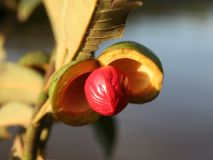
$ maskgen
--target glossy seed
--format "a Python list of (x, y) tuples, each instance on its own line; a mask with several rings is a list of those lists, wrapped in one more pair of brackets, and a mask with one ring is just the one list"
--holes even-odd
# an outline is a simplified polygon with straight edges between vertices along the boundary
[(129, 85), (128, 77), (122, 72), (116, 68), (111, 66), (107, 66), (96, 69), (92, 72), (87, 79), (84, 88), (87, 100), (91, 108), (96, 112), (102, 115), (108, 116), (112, 116), (118, 113), (124, 109), (128, 103)]

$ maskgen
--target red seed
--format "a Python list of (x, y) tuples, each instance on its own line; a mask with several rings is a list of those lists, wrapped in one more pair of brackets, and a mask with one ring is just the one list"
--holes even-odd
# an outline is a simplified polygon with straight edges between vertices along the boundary
[(108, 116), (112, 116), (118, 113), (124, 109), (128, 103), (129, 85), (128, 77), (122, 72), (116, 68), (112, 66), (105, 66), (107, 67), (102, 67), (95, 70), (90, 74), (86, 81), (84, 88), (87, 100), (91, 108), (98, 113), (102, 115)]

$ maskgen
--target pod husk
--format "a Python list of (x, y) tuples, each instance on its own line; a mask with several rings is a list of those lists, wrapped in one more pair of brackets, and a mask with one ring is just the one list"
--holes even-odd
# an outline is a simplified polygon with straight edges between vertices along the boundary
[(52, 105), (53, 112), (57, 119), (68, 125), (77, 126), (79, 126), (91, 123), (97, 120), (100, 116), (92, 110), (87, 102), (84, 92), (84, 84), (87, 77), (90, 73), (91, 72), (98, 67), (98, 62), (95, 60), (88, 59), (90, 60), (84, 60), (79, 62), (77, 61), (73, 61), (70, 63), (61, 68), (58, 72), (56, 72), (52, 79), (51, 85), (49, 91), (50, 100)]
[(163, 68), (159, 58), (150, 50), (146, 47), (138, 43), (129, 41), (120, 42), (113, 45), (104, 50), (102, 54), (97, 58), (100, 62), (100, 65), (104, 66), (107, 65), (111, 65), (118, 68), (125, 73), (126, 73), (130, 81), (130, 86), (131, 90), (130, 97), (130, 103), (143, 103), (148, 102), (152, 100), (157, 97), (161, 89), (163, 80)]

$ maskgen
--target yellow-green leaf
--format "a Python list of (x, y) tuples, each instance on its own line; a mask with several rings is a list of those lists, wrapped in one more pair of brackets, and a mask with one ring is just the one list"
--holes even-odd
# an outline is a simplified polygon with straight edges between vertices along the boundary
[(36, 8), (40, 3), (41, 5), (42, 0), (20, 0), (18, 7), (18, 17), (20, 21), (24, 21), (28, 19), (28, 18)]
[(0, 70), (0, 104), (1, 104), (12, 101), (19, 101), (29, 103), (35, 103), (36, 99), (37, 99), (42, 87), (43, 83), (43, 78), (40, 74), (33, 70), (14, 63), (5, 63), (1, 65)]
[(54, 0), (44, 0), (53, 28), (57, 44), (56, 49), (56, 69), (57, 71), (60, 67), (74, 59), (79, 55), (86, 55), (90, 54), (97, 49), (100, 43), (106, 40), (117, 38), (122, 36), (127, 16), (130, 10), (141, 5), (142, 4), (141, 0), (88, 0), (60, 0), (62, 1)]
[[(139, 0), (130, 0), (132, 1), (126, 0), (117, 0), (111, 1), (99, 0), (98, 6), (93, 14), (93, 18), (91, 22), (90, 21), (90, 26), (88, 27), (85, 35), (84, 36), (84, 41), (78, 49), (80, 55), (83, 54), (89, 54), (98, 49), (99, 44), (104, 41), (112, 39), (121, 37), (123, 35), (126, 19), (130, 10), (142, 5), (142, 2)], [(72, 54), (74, 57), (77, 52), (76, 52)], [(68, 61), (70, 60), (69, 58)]]
[(17, 102), (11, 102), (4, 105), (0, 108), (0, 127), (16, 126), (17, 125), (25, 127), (26, 126), (30, 123), (33, 113), (33, 108), (30, 106), (23, 103)]

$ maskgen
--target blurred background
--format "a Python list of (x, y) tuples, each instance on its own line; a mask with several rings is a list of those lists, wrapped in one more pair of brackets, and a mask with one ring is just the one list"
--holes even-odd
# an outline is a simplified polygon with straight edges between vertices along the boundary
[[(130, 105), (121, 113), (117, 117), (118, 130), (116, 142), (112, 158), (114, 160), (212, 160), (213, 158), (213, 50), (213, 2), (206, 0), (144, 0), (144, 5), (140, 8), (132, 11), (128, 18), (126, 30), (124, 37), (120, 39), (106, 42), (101, 45), (97, 55), (107, 46), (116, 42), (126, 40), (136, 41), (145, 45), (157, 54), (161, 60), (163, 65), (165, 76), (163, 88), (161, 93), (155, 101), (142, 105)], [(76, 128), (57, 123), (53, 128), (47, 147), (47, 158), (50, 160), (84, 160), (89, 159), (100, 160), (105, 159), (102, 150), (95, 140), (95, 135), (92, 131), (90, 126), (80, 127)], [(15, 60), (25, 52), (32, 50), (38, 50), (51, 51), (54, 46), (54, 41), (50, 26), (44, 8), (40, 5), (33, 13), (28, 21), (21, 23), (14, 19), (14, 25), (8, 34), (6, 45), (9, 60)], [(7, 160), (12, 141), (0, 141), (0, 160)], [(0, 14), (0, 19), (5, 18), (5, 13), (3, 10)]]

